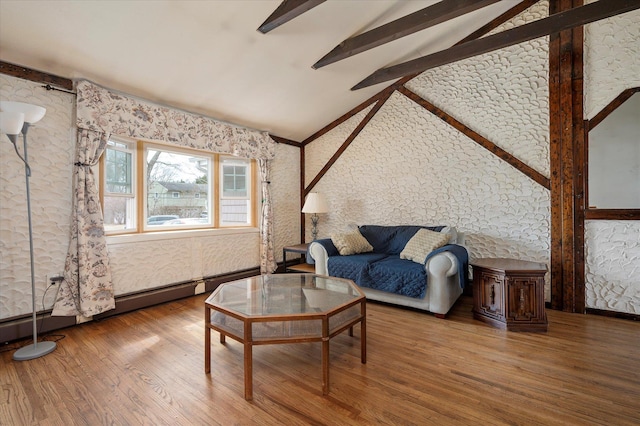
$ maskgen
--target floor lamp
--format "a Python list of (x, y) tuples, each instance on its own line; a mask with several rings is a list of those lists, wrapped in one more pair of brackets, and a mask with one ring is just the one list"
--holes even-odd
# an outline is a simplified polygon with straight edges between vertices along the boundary
[[(31, 169), (28, 162), (27, 149), (27, 133), (30, 126), (43, 118), (46, 112), (45, 108), (25, 103), (16, 102), (0, 101), (0, 131), (6, 134), (13, 145), (18, 156), (23, 162), (25, 166), (26, 191), (27, 203), (29, 236), (31, 279), (32, 301), (33, 343), (21, 348), (14, 353), (13, 359), (18, 361), (34, 359), (52, 352), (56, 347), (56, 343), (49, 341), (38, 342), (37, 337), (36, 299), (35, 288), (34, 259), (29, 179), (31, 175)], [(17, 145), (19, 133), (23, 134), (23, 154), (21, 155)]]

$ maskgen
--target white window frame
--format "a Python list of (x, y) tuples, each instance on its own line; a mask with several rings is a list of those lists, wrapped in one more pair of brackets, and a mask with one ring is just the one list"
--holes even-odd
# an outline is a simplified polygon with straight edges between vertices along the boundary
[[(103, 208), (105, 197), (116, 196), (130, 199), (131, 210), (127, 209), (127, 218), (131, 217), (133, 222), (129, 228), (121, 229), (110, 229), (105, 225), (105, 231), (108, 236), (123, 234), (143, 234), (148, 235), (171, 231), (173, 236), (178, 231), (207, 230), (211, 231), (223, 229), (251, 229), (257, 226), (255, 215), (258, 203), (256, 161), (252, 160), (181, 147), (175, 145), (111, 137), (110, 141), (128, 145), (128, 152), (132, 153), (132, 194), (106, 193), (106, 172), (105, 168), (106, 154), (101, 161), (98, 170), (100, 178), (98, 184), (100, 188)], [(208, 223), (202, 223), (194, 217), (186, 223), (174, 224), (160, 226), (148, 226), (146, 220), (149, 216), (147, 209), (148, 198), (147, 169), (147, 155), (148, 149), (160, 150), (200, 158), (207, 158), (210, 164), (207, 180), (209, 187), (205, 202), (205, 210), (209, 219)], [(247, 197), (223, 197), (223, 165), (230, 162), (237, 162), (246, 168)], [(222, 216), (222, 203), (224, 199), (246, 200), (246, 222), (234, 222), (224, 223)], [(203, 196), (202, 191), (194, 192), (194, 197), (177, 197), (187, 199), (202, 200)], [(156, 190), (149, 194), (155, 198), (163, 197)], [(173, 195), (168, 195), (163, 196), (174, 200)]]
[[(226, 227), (247, 226), (255, 221), (252, 199), (252, 195), (255, 195), (253, 178), (254, 172), (255, 162), (251, 160), (232, 156), (220, 155), (219, 160), (219, 188), (218, 207), (220, 214), (219, 226), (222, 228)], [(246, 196), (224, 196), (224, 165), (244, 166), (246, 170), (245, 174)], [(246, 224), (239, 225), (239, 222), (224, 222), (222, 215), (222, 205), (225, 200), (241, 200), (246, 202), (247, 219)]]
[[(108, 222), (108, 218), (103, 215), (105, 222), (105, 232), (110, 234), (129, 233), (137, 229), (137, 209), (138, 207), (136, 198), (137, 178), (137, 151), (135, 141), (128, 140), (116, 137), (110, 137), (103, 154), (106, 163), (107, 150), (113, 150), (126, 153), (131, 155), (131, 174), (130, 178), (131, 184), (131, 193), (110, 192), (106, 183), (107, 173), (106, 164), (103, 164), (99, 174), (100, 178), (100, 182), (99, 186), (101, 193), (103, 212), (105, 214), (105, 202), (106, 198), (121, 198), (126, 199), (125, 214), (126, 219), (125, 223), (125, 227), (121, 228), (114, 224)], [(120, 146), (125, 144), (125, 147)]]

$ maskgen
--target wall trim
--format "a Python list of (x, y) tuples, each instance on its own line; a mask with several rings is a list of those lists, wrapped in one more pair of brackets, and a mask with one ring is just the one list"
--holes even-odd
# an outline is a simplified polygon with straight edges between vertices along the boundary
[[(92, 320), (97, 321), (136, 310), (196, 295), (213, 291), (222, 283), (253, 276), (260, 275), (260, 271), (258, 267), (209, 277), (199, 280), (191, 280), (153, 289), (124, 295), (116, 296), (116, 308), (93, 317)], [(0, 343), (5, 344), (13, 341), (32, 337), (33, 333), (32, 326), (32, 316), (29, 314), (0, 321)], [(69, 317), (51, 316), (51, 310), (38, 312), (37, 324), (39, 339), (45, 333), (80, 324), (75, 317)], [(204, 281), (204, 291), (196, 292), (196, 287)]]
[(615, 311), (604, 310), (592, 308), (586, 308), (586, 313), (589, 314), (609, 317), (628, 320), (636, 321), (640, 321), (640, 315), (638, 314), (627, 313)]

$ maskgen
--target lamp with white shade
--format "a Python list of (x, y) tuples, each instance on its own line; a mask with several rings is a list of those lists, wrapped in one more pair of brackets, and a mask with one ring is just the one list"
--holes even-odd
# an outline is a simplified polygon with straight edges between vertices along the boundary
[(302, 213), (311, 213), (312, 227), (312, 238), (314, 241), (317, 237), (317, 226), (319, 218), (317, 214), (324, 213), (328, 213), (329, 211), (328, 205), (323, 195), (318, 193), (312, 192), (308, 194), (302, 209)]
[[(29, 179), (31, 175), (31, 169), (28, 162), (27, 145), (27, 135), (29, 127), (42, 119), (46, 113), (46, 109), (40, 106), (18, 102), (0, 101), (0, 131), (6, 134), (13, 145), (18, 156), (25, 165), (26, 190), (29, 236), (32, 302), (33, 343), (17, 350), (13, 356), (13, 360), (30, 360), (48, 354), (56, 348), (56, 343), (49, 341), (38, 342), (37, 329), (35, 284), (33, 238)], [(21, 155), (17, 145), (18, 136), (21, 132), (23, 136), (23, 150)]]

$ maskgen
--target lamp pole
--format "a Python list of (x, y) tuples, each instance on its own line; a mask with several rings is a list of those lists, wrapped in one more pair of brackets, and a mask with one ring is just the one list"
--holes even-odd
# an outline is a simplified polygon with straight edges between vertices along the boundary
[[(25, 172), (28, 226), (29, 234), (30, 267), (31, 285), (32, 309), (33, 343), (17, 350), (13, 355), (13, 359), (18, 361), (34, 359), (52, 352), (56, 347), (56, 342), (44, 341), (38, 344), (35, 275), (35, 265), (33, 241), (33, 232), (30, 193), (30, 182), (31, 170), (28, 160), (28, 152), (27, 135), (30, 125), (39, 121), (46, 114), (46, 109), (40, 106), (18, 102), (0, 101), (0, 127), (12, 143), (16, 153), (23, 162), (25, 167)], [(22, 156), (17, 146), (19, 132), (23, 134), (23, 151)]]
[(36, 300), (35, 277), (35, 265), (33, 241), (33, 233), (30, 194), (30, 185), (31, 169), (28, 162), (27, 141), (27, 134), (30, 124), (25, 122), (22, 129), (23, 141), (23, 159), (25, 166), (26, 196), (27, 202), (30, 258), (31, 286), (32, 293), (32, 312), (33, 343), (17, 350), (13, 356), (13, 360), (30, 360), (47, 354), (53, 351), (56, 347), (56, 342), (44, 341), (38, 344), (37, 327)]

